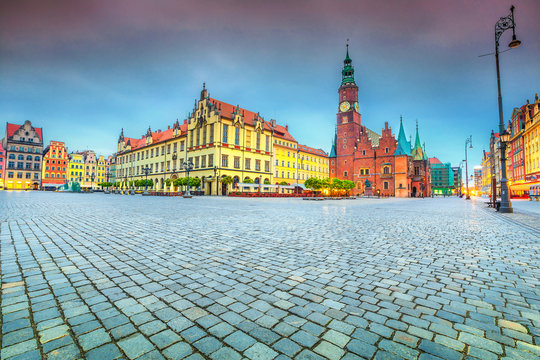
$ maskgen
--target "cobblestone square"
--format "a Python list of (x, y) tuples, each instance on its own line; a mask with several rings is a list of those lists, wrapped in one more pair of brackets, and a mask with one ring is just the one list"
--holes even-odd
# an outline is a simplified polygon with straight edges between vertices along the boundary
[(480, 199), (469, 202), (458, 198), (420, 199), (365, 199), (334, 201), (304, 201), (300, 199), (239, 199), (215, 197), (180, 198), (32, 192), (0, 192), (1, 294), (2, 359), (280, 359), (540, 359), (540, 214), (532, 202), (513, 214), (494, 214)]

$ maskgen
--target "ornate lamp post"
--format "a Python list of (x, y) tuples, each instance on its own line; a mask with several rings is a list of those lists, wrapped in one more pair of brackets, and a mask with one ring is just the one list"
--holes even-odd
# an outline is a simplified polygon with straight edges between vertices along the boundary
[(194, 167), (194, 166), (191, 160), (188, 160), (188, 161), (184, 163), (184, 168), (187, 172), (187, 186), (186, 184), (187, 189), (186, 193), (182, 196), (185, 198), (191, 198), (192, 196), (189, 189), (190, 188), (189, 183), (189, 173)]
[(145, 176), (145, 193), (144, 191), (143, 195), (149, 195), (148, 191), (147, 190), (148, 185), (147, 178), (149, 173), (152, 173), (152, 171), (150, 167), (149, 166), (145, 166), (144, 168), (143, 166), (141, 170), (144, 172)]
[(501, 202), (499, 211), (505, 213), (512, 213), (513, 211), (509, 196), (506, 174), (506, 143), (509, 139), (506, 133), (503, 118), (503, 112), (500, 80), (499, 59), (499, 40), (504, 31), (511, 29), (513, 33), (511, 42), (507, 45), (511, 48), (517, 48), (522, 42), (516, 39), (514, 15), (514, 6), (511, 6), (509, 15), (500, 18), (495, 25), (495, 47), (496, 69), (497, 75), (498, 97), (499, 125), (499, 130), (500, 138), (499, 147), (501, 162)]
[(467, 191), (466, 200), (470, 200), (472, 198), (470, 198), (468, 182), (468, 170), (467, 151), (467, 147), (469, 144), (471, 149), (472, 147), (472, 135), (470, 135), (470, 137), (466, 139), (465, 144), (465, 159), (466, 179), (466, 189)]
[(214, 166), (214, 177), (216, 181), (216, 197), (218, 194), (218, 190), (219, 182), (217, 178), (217, 166)]
[(173, 160), (172, 164), (173, 166), (172, 170), (172, 174), (175, 175), (176, 173), (176, 166), (177, 154), (175, 153), (173, 153), (172, 158), (172, 162)]

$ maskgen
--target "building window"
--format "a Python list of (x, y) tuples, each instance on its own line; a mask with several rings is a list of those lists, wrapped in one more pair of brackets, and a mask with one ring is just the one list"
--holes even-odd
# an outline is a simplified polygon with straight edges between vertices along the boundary
[(255, 163), (255, 169), (256, 171), (260, 171), (261, 167), (261, 162), (260, 160), (256, 160)]
[(269, 167), (270, 169), (270, 161), (265, 161), (265, 172), (269, 172), (270, 171)]
[(13, 178), (14, 177), (14, 173), (12, 172), (8, 172), (8, 178)]
[(22, 179), (23, 177), (23, 173), (19, 172), (18, 171), (17, 176), (18, 179)]
[(24, 160), (24, 155), (20, 155), (22, 154), (18, 155), (18, 160)]
[(360, 175), (364, 175), (364, 169), (360, 169), (359, 171)]
[(369, 175), (369, 169), (365, 169), (365, 175)]
[(227, 143), (228, 135), (228, 125), (224, 124), (223, 125), (223, 134), (222, 141), (223, 143)]
[(390, 174), (390, 168), (389, 166), (385, 166), (383, 169), (383, 174)]
[(245, 161), (245, 168), (246, 170), (250, 170), (251, 168), (251, 160), (250, 158), (246, 158)]
[(344, 171), (344, 177), (347, 177), (348, 176), (348, 172), (346, 171)]
[(234, 167), (235, 169), (239, 169), (240, 167), (240, 157), (235, 156), (234, 159)]
[(389, 153), (389, 149), (387, 146), (385, 149), (385, 153)]
[(266, 152), (269, 152), (270, 151), (269, 146), (270, 148), (270, 142), (269, 137), (267, 134), (265, 137), (265, 148)]
[(236, 126), (235, 129), (235, 145), (238, 146), (239, 146), (240, 140), (240, 130), (238, 126)]
[(222, 155), (222, 167), (228, 167), (228, 155)]
[(364, 150), (362, 150), (362, 155), (365, 156), (366, 155), (366, 151)]
[(180, 151), (184, 151), (184, 147), (185, 143), (186, 142), (182, 141), (180, 143)]
[(259, 150), (260, 150), (260, 134), (258, 131), (256, 134), (256, 149)]
[(388, 190), (389, 189), (389, 185), (388, 181), (384, 181), (383, 184), (383, 188), (384, 190)]
[(209, 154), (208, 157), (208, 167), (212, 167), (213, 165), (213, 154)]
[(209, 142), (212, 143), (214, 142), (214, 124), (211, 124), (210, 127)]
[(207, 127), (205, 124), (203, 129), (202, 127), (202, 144), (205, 145), (206, 145), (207, 131)]
[(196, 156), (195, 158), (195, 162), (194, 166), (195, 168), (199, 168), (199, 156)]

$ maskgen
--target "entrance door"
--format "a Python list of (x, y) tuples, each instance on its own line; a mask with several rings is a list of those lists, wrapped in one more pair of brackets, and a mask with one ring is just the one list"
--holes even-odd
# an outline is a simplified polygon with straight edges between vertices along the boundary
[(227, 195), (227, 184), (222, 183), (222, 195)]
[(417, 189), (414, 185), (412, 191), (412, 197), (416, 197), (417, 195)]

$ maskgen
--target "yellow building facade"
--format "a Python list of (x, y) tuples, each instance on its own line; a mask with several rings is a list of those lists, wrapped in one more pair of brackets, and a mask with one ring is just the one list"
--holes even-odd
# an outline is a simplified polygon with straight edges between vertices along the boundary
[(523, 132), (525, 165), (525, 182), (528, 186), (533, 185), (540, 184), (540, 101), (536, 93), (534, 104), (529, 104), (529, 108), (527, 110), (525, 120), (525, 127)]
[[(223, 102), (209, 97), (204, 88), (201, 95), (188, 119), (181, 125), (177, 122), (172, 128), (162, 131), (153, 132), (149, 129), (142, 139), (128, 138), (121, 134), (118, 142), (116, 172), (117, 181), (121, 181), (123, 188), (128, 188), (131, 181), (149, 178), (153, 182), (152, 191), (180, 191), (173, 184), (175, 179), (188, 176), (184, 166), (184, 162), (192, 162), (193, 168), (188, 175), (192, 178), (198, 178), (201, 182), (199, 188), (202, 193), (209, 195), (226, 194), (232, 191), (254, 191), (257, 186), (250, 183), (270, 184), (272, 180), (272, 130), (259, 114)], [(233, 184), (224, 184), (217, 180), (229, 176), (233, 179)], [(148, 175), (145, 175), (144, 168), (148, 168)], [(268, 186), (260, 190), (269, 191)], [(169, 178), (170, 185), (166, 186)]]
[(277, 124), (275, 120), (271, 120), (270, 125), (273, 131), (273, 146), (274, 150), (273, 159), (274, 170), (273, 175), (273, 183), (278, 184), (292, 184), (297, 183), (296, 179), (299, 177), (298, 168), (298, 143), (288, 130), (288, 126), (282, 126)]
[(85, 171), (84, 166), (84, 155), (75, 153), (73, 153), (68, 155), (69, 161), (68, 160), (67, 175), (68, 180), (70, 183), (75, 182), (82, 183), (84, 179), (84, 175)]
[(303, 184), (306, 179), (312, 177), (320, 179), (329, 178), (329, 161), (328, 154), (321, 149), (312, 148), (305, 145), (298, 145), (298, 150), (297, 158), (299, 171), (298, 178), (299, 182)]
[(96, 179), (95, 181), (97, 185), (106, 181), (106, 161), (105, 157), (102, 155), (100, 156), (99, 156), (96, 162)]

